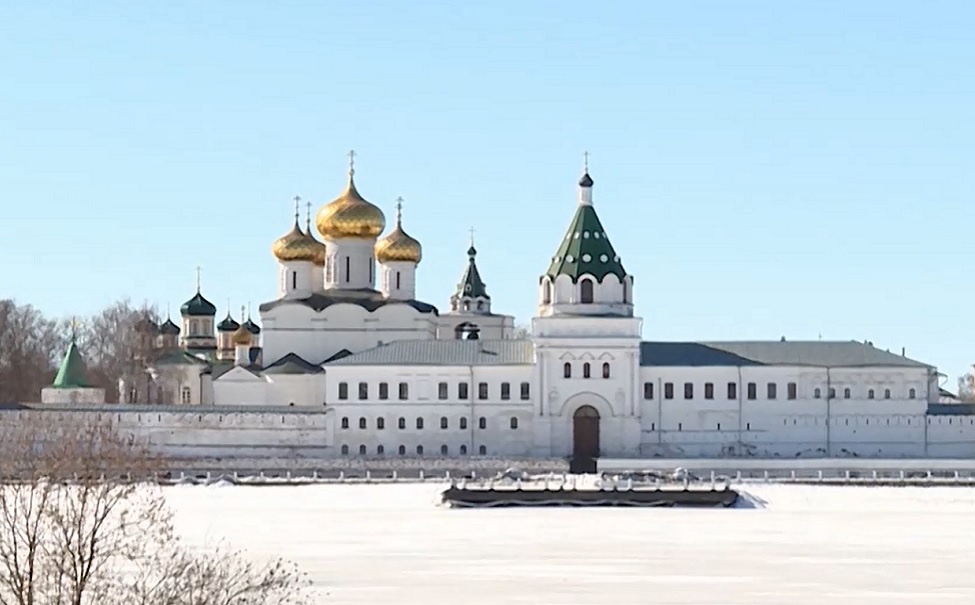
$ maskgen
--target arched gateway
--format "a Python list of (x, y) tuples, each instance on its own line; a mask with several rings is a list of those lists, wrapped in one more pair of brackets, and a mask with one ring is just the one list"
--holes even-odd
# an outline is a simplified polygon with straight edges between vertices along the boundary
[(595, 472), (595, 460), (599, 455), (600, 417), (598, 412), (593, 406), (583, 405), (576, 410), (573, 416), (573, 459), (572, 464), (574, 472)]

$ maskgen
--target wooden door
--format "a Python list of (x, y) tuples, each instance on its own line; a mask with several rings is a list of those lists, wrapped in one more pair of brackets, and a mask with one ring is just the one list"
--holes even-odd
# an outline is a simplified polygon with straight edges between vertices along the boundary
[(597, 410), (589, 405), (580, 407), (574, 414), (573, 419), (573, 458), (595, 458), (599, 456), (599, 428), (600, 418)]

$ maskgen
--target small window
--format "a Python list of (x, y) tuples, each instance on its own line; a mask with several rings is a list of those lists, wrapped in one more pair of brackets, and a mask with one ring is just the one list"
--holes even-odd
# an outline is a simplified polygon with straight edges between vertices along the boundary
[(874, 399), (875, 397), (875, 393), (874, 389), (869, 389), (868, 392), (868, 399)]
[(756, 383), (751, 382), (747, 384), (747, 399), (752, 400), (757, 399), (757, 387)]
[(376, 426), (377, 430), (384, 430), (385, 428), (385, 419), (382, 417), (380, 417), (376, 419)]
[(851, 389), (849, 388), (845, 388), (844, 391), (844, 399), (850, 399), (851, 397)]
[(403, 444), (398, 447), (398, 453), (401, 457), (406, 455), (406, 448)]
[(487, 449), (485, 445), (481, 445), (480, 447), (479, 445), (479, 455), (487, 455)]
[(502, 382), (500, 389), (500, 396), (501, 400), (510, 400), (510, 383), (506, 382)]
[(388, 399), (389, 393), (388, 383), (382, 381), (379, 385), (379, 391), (378, 395), (380, 400), (384, 400)]
[(345, 272), (344, 281), (349, 283), (350, 279), (350, 257), (345, 257)]
[(459, 420), (459, 427), (462, 431), (463, 430), (467, 429), (468, 424), (467, 419), (466, 417), (461, 417)]
[(542, 288), (542, 304), (550, 304), (552, 296), (552, 289), (551, 284), (548, 280), (544, 280)]
[(713, 383), (707, 382), (704, 386), (704, 399), (710, 400), (714, 398), (714, 387)]
[(916, 392), (915, 388), (910, 388), (909, 391), (909, 399), (915, 399), (916, 397)]
[(422, 456), (424, 452), (424, 449), (422, 445), (417, 445), (415, 450), (417, 455), (421, 455)]
[(727, 385), (727, 398), (730, 400), (734, 400), (738, 398), (737, 387), (737, 382), (728, 382)]
[(670, 400), (674, 398), (674, 387), (673, 383), (668, 382), (664, 384), (664, 398)]
[(654, 397), (654, 382), (643, 382), (643, 398), (651, 401)]
[(447, 456), (449, 451), (449, 449), (447, 445), (442, 445), (440, 449), (440, 454), (443, 456)]
[(678, 423), (678, 431), (682, 431), (682, 423)]
[(341, 420), (341, 428), (344, 429), (349, 429), (350, 425), (349, 418), (344, 416)]
[(292, 278), (292, 282), (291, 286), (292, 290), (297, 289), (297, 273), (296, 271), (292, 271), (291, 276)]
[(610, 364), (605, 362), (602, 365), (602, 376), (605, 380), (610, 378)]
[(717, 431), (721, 431), (721, 424), (719, 423), (717, 423), (716, 428)]
[(367, 449), (365, 445), (360, 445), (359, 448), (359, 455), (366, 455), (367, 451)]
[(409, 387), (408, 383), (404, 382), (400, 382), (398, 386), (398, 396), (400, 400), (407, 400), (409, 395)]
[(563, 365), (563, 377), (566, 378), (571, 378), (572, 374), (572, 367), (570, 363), (566, 361)]
[(594, 297), (594, 288), (592, 280), (588, 279), (584, 279), (580, 281), (580, 302), (583, 304), (589, 304), (593, 303)]
[(832, 399), (836, 398), (836, 391), (834, 387), (830, 387), (828, 390), (828, 396), (831, 400)]
[(591, 377), (591, 368), (590, 363), (586, 362), (583, 365), (583, 378), (587, 379)]
[(487, 427), (487, 422), (486, 417), (480, 417), (478, 422), (480, 431), (481, 430), (485, 430)]
[(398, 420), (398, 429), (403, 430), (407, 429), (406, 428), (406, 422), (405, 418), (401, 417)]
[(444, 430), (448, 429), (449, 423), (448, 418), (446, 417), (441, 417), (440, 422), (440, 427), (443, 431)]
[(884, 399), (890, 399), (891, 397), (891, 390), (889, 389), (885, 389), (884, 392)]
[(518, 427), (518, 418), (516, 417), (511, 417), (510, 420), (510, 428), (515, 431)]
[(820, 399), (821, 397), (821, 389), (817, 387), (817, 388), (814, 389), (814, 398), (816, 399)]
[(797, 383), (793, 382), (789, 382), (787, 385), (787, 399), (792, 400), (797, 399)]
[(359, 429), (366, 429), (367, 427), (367, 421), (365, 417), (360, 417), (358, 425), (359, 425)]
[(478, 399), (482, 400), (486, 400), (488, 397), (488, 384), (485, 382), (478, 382)]
[(458, 399), (463, 400), (467, 400), (469, 396), (469, 383), (463, 382), (458, 384)]
[(349, 455), (349, 446), (345, 444), (344, 443), (341, 447), (341, 455), (345, 456)]
[(190, 387), (183, 387), (181, 391), (181, 402), (184, 404), (191, 404), (191, 391)]
[(687, 382), (683, 385), (684, 397), (686, 399), (694, 399), (694, 394), (693, 383)]
[(424, 421), (422, 417), (418, 417), (417, 419), (416, 417), (416, 424), (415, 422), (416, 429), (422, 430), (424, 427)]
[(767, 400), (775, 400), (777, 397), (777, 384), (771, 382), (767, 384)]
[(364, 400), (368, 399), (368, 383), (364, 382), (360, 382), (358, 385), (358, 397), (360, 400)]
[(384, 455), (384, 446), (382, 445), (378, 445), (377, 448), (377, 455), (381, 456)]
[(520, 396), (521, 400), (530, 400), (530, 382), (522, 382), (520, 385)]
[(395, 287), (397, 290), (401, 289), (401, 273), (400, 271), (396, 271), (395, 278)]
[(448, 399), (448, 383), (444, 382), (440, 382), (438, 385), (438, 397), (440, 400), (444, 400)]
[(467, 447), (466, 445), (462, 445), (459, 447), (459, 451), (460, 455), (467, 455)]
[(344, 382), (340, 382), (338, 386), (338, 397), (340, 400), (344, 400), (348, 399), (348, 383)]

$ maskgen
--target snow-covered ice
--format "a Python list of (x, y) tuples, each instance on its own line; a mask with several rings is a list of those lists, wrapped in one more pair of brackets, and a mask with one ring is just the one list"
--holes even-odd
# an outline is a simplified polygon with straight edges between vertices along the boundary
[(177, 511), (180, 532), (198, 543), (223, 539), (258, 556), (285, 556), (299, 563), (315, 583), (323, 604), (499, 605), (503, 604), (562, 605), (734, 604), (805, 605), (971, 604), (975, 598), (975, 490), (963, 488), (905, 488), (750, 486), (752, 509), (447, 509), (433, 505), (440, 487), (432, 484), (393, 485), (328, 485), (285, 487), (173, 487), (166, 492)]

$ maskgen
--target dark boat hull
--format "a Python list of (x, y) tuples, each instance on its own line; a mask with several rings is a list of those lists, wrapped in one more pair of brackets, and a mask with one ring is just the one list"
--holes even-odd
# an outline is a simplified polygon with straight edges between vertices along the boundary
[(597, 507), (617, 506), (630, 507), (676, 506), (689, 507), (730, 507), (737, 501), (739, 494), (731, 489), (712, 490), (700, 489), (625, 490), (536, 490), (450, 487), (442, 493), (443, 503), (456, 507), (535, 507), (558, 506)]

